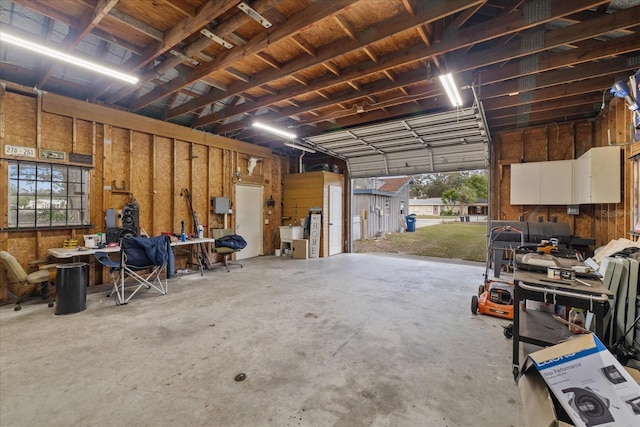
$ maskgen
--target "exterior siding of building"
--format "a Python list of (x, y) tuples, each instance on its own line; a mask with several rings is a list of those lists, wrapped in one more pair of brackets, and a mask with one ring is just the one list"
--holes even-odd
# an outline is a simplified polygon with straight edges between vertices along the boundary
[[(410, 178), (406, 178), (406, 184), (401, 186), (397, 191), (388, 191), (365, 189), (354, 189), (353, 199), (354, 231), (354, 240), (358, 240), (358, 238), (368, 238), (380, 236), (392, 232), (399, 232), (405, 228), (404, 216), (408, 215), (409, 203), (409, 186)], [(359, 227), (361, 230), (354, 230)], [(358, 226), (358, 219), (360, 223)]]

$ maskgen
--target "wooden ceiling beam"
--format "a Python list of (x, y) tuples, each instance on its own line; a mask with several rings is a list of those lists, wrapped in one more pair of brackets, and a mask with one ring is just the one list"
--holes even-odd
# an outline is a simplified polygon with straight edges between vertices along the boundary
[(291, 39), (302, 49), (308, 54), (313, 57), (316, 56), (316, 51), (304, 38), (301, 34), (295, 34)]
[(393, 82), (396, 80), (392, 70), (383, 70), (384, 75), (391, 81)]
[[(137, 100), (131, 107), (134, 111), (166, 95), (172, 91), (178, 90), (180, 86), (185, 86), (216, 70), (224, 68), (231, 65), (244, 56), (254, 54), (281, 40), (287, 39), (296, 34), (315, 22), (334, 15), (358, 0), (333, 0), (328, 5), (324, 2), (314, 4), (294, 15), (283, 25), (268, 32), (262, 32), (257, 35), (242, 49), (233, 49), (226, 52), (210, 63), (202, 64), (195, 68), (191, 74), (175, 82), (167, 87), (159, 87)], [(112, 103), (118, 100), (124, 94), (118, 93), (108, 98), (107, 102)]]
[(592, 117), (595, 115), (591, 103), (586, 105), (576, 106), (565, 109), (553, 111), (547, 111), (524, 115), (519, 115), (494, 119), (487, 119), (490, 129), (499, 129), (515, 127), (523, 127), (552, 122), (559, 123)]
[[(537, 52), (543, 52), (572, 41), (581, 40), (611, 31), (618, 26), (630, 26), (640, 21), (640, 5), (626, 10), (624, 14), (607, 14), (593, 20), (571, 26), (549, 31), (544, 34), (544, 40), (536, 47), (523, 53), (521, 41), (512, 41), (501, 49), (486, 49), (471, 53), (450, 55), (448, 59), (449, 69), (456, 71), (471, 70), (477, 68), (533, 55)], [(571, 51), (567, 51), (566, 55), (571, 55)]]
[(184, 0), (159, 0), (176, 11), (186, 16), (196, 17), (196, 9)]
[(205, 77), (200, 80), (208, 85), (220, 90), (224, 92), (226, 92), (229, 86), (225, 83), (212, 78), (208, 76)]
[(484, 2), (481, 4), (479, 4), (474, 7), (469, 8), (459, 13), (450, 25), (454, 28), (459, 29), (481, 8), (484, 6)]
[[(70, 16), (61, 11), (56, 9), (49, 4), (45, 4), (32, 0), (11, 0), (21, 5), (43, 15), (70, 27), (78, 29), (81, 25), (81, 20)], [(136, 55), (140, 55), (143, 51), (143, 47), (134, 44), (107, 32), (99, 28), (95, 28), (90, 32), (97, 37), (128, 50)]]
[[(312, 58), (297, 58), (284, 65), (279, 74), (269, 71), (263, 72), (253, 76), (252, 85), (260, 85), (278, 77), (282, 74), (291, 74), (323, 63), (330, 60), (338, 54), (342, 55), (362, 48), (376, 41), (381, 40), (406, 29), (414, 28), (427, 22), (432, 22), (460, 11), (479, 3), (482, 0), (450, 0), (445, 5), (431, 8), (423, 14), (407, 20), (406, 15), (394, 16), (371, 27), (357, 40), (349, 40), (339, 39), (320, 48), (316, 57)], [(155, 93), (136, 102), (132, 107), (139, 108), (149, 102), (153, 102)], [(172, 117), (176, 117), (189, 111), (190, 105), (184, 108), (178, 107), (171, 113)], [(245, 86), (238, 84), (236, 90), (247, 90)], [(206, 98), (200, 101), (204, 104), (211, 102)], [(202, 65), (193, 70), (197, 71)], [(334, 0), (332, 4), (340, 0)], [(204, 66), (211, 66), (211, 63)], [(202, 70), (196, 73), (197, 76)]]
[(65, 13), (55, 6), (55, 3), (51, 2), (44, 3), (36, 0), (11, 0), (16, 3), (50, 18), (75, 28), (80, 28), (80, 20), (72, 16)]
[[(234, 77), (239, 80), (245, 83), (249, 83), (251, 81), (251, 77), (247, 74), (240, 71), (233, 67), (228, 67), (224, 70)], [(183, 86), (180, 87), (184, 87), (184, 84)]]
[(162, 42), (164, 38), (163, 32), (135, 18), (116, 9), (109, 10), (109, 17), (148, 37), (155, 40)]
[(354, 90), (359, 91), (361, 90), (361, 88), (359, 84), (356, 81), (350, 80), (348, 83)]
[(308, 86), (309, 85), (309, 81), (305, 78), (303, 76), (291, 74), (290, 77), (294, 80), (300, 84), (304, 86)]
[(405, 9), (408, 13), (412, 17), (416, 15), (417, 4), (417, 0), (402, 0), (402, 3)]
[(330, 61), (326, 61), (328, 62), (323, 62), (322, 65), (323, 66), (332, 73), (337, 76), (340, 76), (341, 73), (339, 68), (334, 64)]
[[(354, 89), (350, 89), (335, 93), (328, 97), (305, 103), (300, 103), (296, 110), (284, 109), (282, 111), (283, 116), (277, 117), (273, 116), (269, 119), (276, 119), (283, 118), (291, 114), (307, 113), (312, 111), (329, 107), (335, 103), (343, 102), (350, 103), (362, 98), (362, 93), (374, 94), (417, 84), (424, 83), (424, 71), (419, 69), (398, 75), (395, 81), (381, 80), (361, 86), (359, 91)], [(240, 105), (226, 110), (224, 114), (228, 117), (235, 117), (240, 115), (247, 114), (264, 106), (274, 102), (274, 99), (280, 99), (284, 94), (280, 93), (278, 97), (258, 101), (255, 105)], [(202, 125), (207, 122), (212, 122), (216, 121), (216, 117), (203, 116), (199, 120), (198, 125)], [(232, 124), (224, 129), (224, 131), (235, 130)], [(440, 94), (441, 88), (438, 84), (436, 94)]]
[[(94, 9), (92, 10), (88, 10), (83, 16), (77, 29), (69, 32), (67, 37), (70, 39), (62, 43), (66, 50), (73, 51), (81, 42), (100, 22), (103, 18), (109, 14), (111, 10), (115, 7), (119, 0), (99, 0)], [(39, 87), (43, 87), (46, 81), (57, 64), (54, 60), (48, 61), (48, 65), (42, 73), (37, 85)]]
[(121, 38), (114, 35), (106, 31), (99, 28), (94, 28), (91, 32), (92, 34), (101, 39), (115, 45), (132, 52), (132, 57), (138, 57), (144, 53), (144, 48)]
[(486, 108), (487, 111), (494, 109), (513, 107), (520, 105), (557, 99), (561, 99), (568, 96), (573, 96), (593, 92), (598, 92), (602, 93), (603, 91), (611, 88), (612, 80), (610, 76), (605, 76), (577, 82), (533, 90), (528, 93), (509, 96), (509, 92), (504, 92), (502, 97), (486, 101), (483, 100), (483, 104), (488, 104)]
[(260, 52), (256, 54), (256, 56), (265, 63), (275, 69), (279, 70), (282, 68), (280, 63), (274, 58), (272, 56), (265, 52)]
[(357, 35), (351, 24), (348, 22), (344, 16), (338, 14), (334, 16), (334, 19), (338, 24), (347, 36), (351, 38), (352, 40), (356, 40), (357, 39)]
[(374, 52), (371, 46), (368, 46), (363, 48), (364, 53), (375, 63), (379, 63), (380, 60), (378, 55)]
[[(271, 95), (275, 96), (279, 93), (277, 91), (268, 85), (263, 85), (259, 88)], [(271, 106), (266, 106), (269, 107)]]
[[(439, 100), (431, 99), (427, 102), (422, 102), (417, 106), (413, 103), (408, 103), (383, 109), (382, 108), (363, 113), (358, 115), (354, 114), (343, 118), (332, 120), (323, 119), (322, 122), (312, 123), (304, 123), (305, 127), (300, 129), (299, 136), (305, 136), (304, 132), (312, 132), (318, 134), (337, 129), (365, 124), (375, 121), (380, 121), (387, 120), (391, 117), (404, 116), (410, 114), (416, 114), (428, 109), (433, 109), (450, 108), (449, 100), (441, 96)], [(309, 125), (314, 126), (309, 129)]]
[[(302, 95), (305, 91), (312, 91), (317, 90), (327, 85), (333, 85), (351, 80), (347, 76), (353, 78), (360, 77), (382, 71), (391, 67), (418, 60), (431, 55), (445, 52), (449, 47), (447, 42), (443, 41), (426, 50), (418, 46), (413, 46), (404, 50), (403, 54), (391, 61), (386, 61), (380, 64), (364, 67), (360, 65), (343, 70), (342, 74), (338, 79), (334, 78), (330, 80), (316, 79), (313, 85), (295, 92), (283, 91), (282, 96), (293, 96)], [(489, 39), (489, 31), (492, 30), (494, 37), (501, 37), (504, 33), (503, 27), (509, 23), (512, 32), (518, 31), (520, 26), (527, 27), (532, 24), (520, 13), (514, 13), (502, 18), (491, 20), (491, 24), (482, 23), (480, 28), (472, 26), (458, 32), (463, 35), (463, 39), (459, 38), (455, 41), (463, 46), (468, 46), (476, 42), (478, 33)], [(575, 10), (563, 4), (556, 8), (555, 13), (561, 15), (569, 13)], [(483, 58), (487, 55), (481, 51), (477, 56), (479, 62), (472, 67), (482, 66)], [(552, 15), (544, 18), (549, 21), (556, 15)], [(175, 109), (180, 112), (181, 107)], [(469, 59), (469, 54), (464, 57)], [(470, 66), (465, 62), (465, 66)], [(203, 116), (202, 120), (207, 119)]]
[(499, 97), (512, 93), (521, 93), (531, 90), (536, 90), (549, 87), (571, 83), (604, 76), (610, 76), (618, 74), (623, 74), (628, 71), (632, 71), (637, 68), (638, 61), (629, 61), (628, 58), (622, 57), (591, 63), (583, 64), (572, 69), (558, 69), (541, 73), (514, 78), (494, 84), (481, 86), (480, 96), (487, 105), (492, 105), (491, 98)]
[[(188, 37), (238, 4), (240, 0), (227, 1), (223, 0), (213, 0), (205, 3), (198, 11), (195, 17), (188, 16), (164, 34), (165, 40), (161, 43), (149, 44), (142, 58), (132, 58), (122, 67), (132, 71), (137, 71)], [(183, 62), (181, 57), (173, 56), (162, 63), (160, 67), (156, 67), (140, 76), (141, 84), (152, 79), (155, 75), (161, 74)], [(210, 45), (213, 41), (203, 36), (189, 46), (193, 49), (186, 49), (182, 52), (186, 57), (191, 57)], [(131, 92), (131, 87), (125, 87), (109, 97), (108, 103), (114, 103)], [(101, 95), (110, 87), (110, 83), (105, 83), (95, 90), (92, 98), (95, 99)], [(197, 49), (192, 48), (197, 44)], [(219, 31), (222, 36), (225, 34)]]
[(547, 111), (560, 111), (565, 108), (572, 107), (578, 105), (588, 105), (601, 104), (602, 94), (600, 91), (586, 93), (573, 96), (568, 96), (558, 99), (554, 99), (545, 101), (536, 102), (523, 106), (527, 108), (516, 108), (519, 106), (507, 106), (503, 108), (490, 109), (492, 119), (515, 116), (525, 111), (530, 114)]

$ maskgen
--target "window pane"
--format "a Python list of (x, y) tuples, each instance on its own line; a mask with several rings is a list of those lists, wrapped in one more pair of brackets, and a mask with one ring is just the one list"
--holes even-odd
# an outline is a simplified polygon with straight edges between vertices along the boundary
[(51, 167), (49, 166), (42, 165), (38, 165), (37, 170), (37, 180), (40, 181), (46, 182), (50, 182), (52, 178), (51, 175)]
[(50, 196), (52, 187), (50, 182), (46, 181), (48, 182), (37, 182), (37, 194), (39, 195), (46, 196), (48, 199)]
[(17, 222), (19, 227), (33, 227), (35, 224), (35, 209), (25, 209), (19, 211), (18, 216)]
[(67, 219), (69, 224), (72, 225), (77, 225), (82, 224), (82, 219), (81, 210), (77, 209), (71, 209), (67, 211)]
[(48, 209), (37, 209), (36, 212), (37, 226), (46, 226), (50, 225), (51, 217), (51, 211)]
[(52, 166), (52, 175), (53, 181), (62, 182), (66, 182), (67, 180), (67, 172), (68, 168), (65, 166), (54, 166), (56, 165)]
[(53, 209), (51, 212), (51, 221), (53, 226), (63, 226), (68, 224), (66, 223), (72, 224), (76, 224), (78, 223), (68, 222), (67, 219), (67, 213), (65, 210)]
[(67, 181), (70, 183), (78, 183), (82, 182), (82, 177), (81, 170), (76, 168), (69, 168)]
[(10, 209), (9, 212), (9, 219), (8, 217), (9, 223), (9, 227), (13, 227), (17, 226), (18, 211), (14, 209)]
[(19, 179), (34, 180), (36, 177), (36, 168), (34, 164), (21, 164), (19, 167), (19, 172), (18, 177)]
[(9, 183), (8, 200), (9, 226), (22, 228), (33, 227), (43, 227), (73, 225), (87, 225), (89, 218), (88, 209), (88, 170), (83, 168), (31, 162), (24, 162), (14, 161), (9, 163)]

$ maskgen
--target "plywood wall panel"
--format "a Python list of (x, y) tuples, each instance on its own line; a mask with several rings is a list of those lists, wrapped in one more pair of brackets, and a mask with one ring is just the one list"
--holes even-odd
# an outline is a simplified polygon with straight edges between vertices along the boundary
[(92, 155), (93, 154), (93, 130), (94, 126), (92, 122), (81, 120), (76, 120), (75, 124), (75, 128), (76, 138), (74, 152), (76, 153)]
[[(209, 204), (208, 193), (208, 182), (209, 168), (207, 152), (209, 147), (207, 147), (191, 143), (191, 160), (190, 165), (192, 173), (190, 189), (192, 200), (193, 209), (195, 213), (199, 225), (203, 225), (203, 228), (208, 228), (208, 208)], [(193, 226), (188, 231), (195, 233)]]
[(522, 129), (517, 131), (510, 131), (498, 134), (494, 138), (494, 151), (499, 152), (499, 159), (506, 160), (519, 161), (522, 157), (522, 143), (523, 133)]
[(547, 126), (548, 152), (548, 160), (552, 161), (561, 160), (569, 160), (573, 159), (573, 146), (574, 130), (572, 124), (565, 124), (561, 125), (556, 124)]
[(173, 205), (174, 201), (173, 194), (173, 172), (172, 168), (173, 158), (173, 143), (171, 139), (162, 137), (155, 137), (155, 151), (154, 155), (155, 171), (154, 196), (153, 229), (152, 234), (158, 235), (162, 232), (172, 232), (176, 230), (173, 224)]
[(183, 188), (190, 189), (191, 183), (191, 159), (190, 161), (191, 153), (190, 143), (176, 140), (175, 143), (174, 177), (174, 220), (173, 229), (180, 233), (181, 227), (181, 221), (185, 220), (185, 229), (188, 234), (193, 229), (193, 222), (188, 207), (187, 201), (182, 191)]
[(6, 135), (5, 140), (5, 144), (32, 147), (36, 147), (36, 135), (37, 131), (36, 118), (36, 112), (37, 100), (33, 97), (23, 96), (7, 92), (2, 100), (5, 104), (4, 108), (6, 113), (4, 118)]
[(128, 156), (132, 159), (131, 166), (131, 192), (138, 203), (140, 208), (139, 212), (140, 226), (141, 231), (153, 236), (153, 169), (150, 167), (153, 163), (153, 136), (146, 133), (132, 132), (131, 136), (132, 140), (131, 143), (133, 156)]
[(42, 144), (42, 148), (59, 151), (63, 151), (67, 154), (72, 151), (73, 121), (72, 117), (66, 117), (43, 112), (41, 114)]
[[(20, 262), (25, 265), (31, 259), (44, 256), (49, 248), (62, 246), (64, 239), (74, 236), (82, 242), (82, 235), (105, 230), (104, 217), (108, 208), (120, 209), (128, 200), (131, 191), (141, 207), (141, 227), (151, 235), (157, 235), (163, 232), (180, 232), (180, 219), (185, 219), (188, 232), (192, 230), (191, 216), (185, 199), (180, 193), (182, 188), (188, 188), (194, 197), (194, 206), (203, 224), (214, 223), (218, 215), (209, 215), (210, 196), (224, 196), (235, 202), (234, 171), (240, 166), (243, 180), (264, 186), (265, 202), (272, 194), (276, 204), (269, 215), (265, 212), (263, 216), (270, 219), (263, 229), (265, 254), (274, 253), (274, 237), (282, 215), (282, 173), (297, 169), (297, 159), (273, 156), (270, 149), (200, 132), (87, 103), (46, 95), (42, 97), (42, 111), (37, 111), (40, 104), (36, 98), (2, 91), (3, 98), (0, 110), (0, 136), (3, 143), (36, 147), (39, 140), (42, 148), (93, 155), (93, 165), (87, 165), (90, 169), (90, 218), (94, 226), (69, 229), (0, 232), (1, 248), (16, 248)], [(250, 176), (246, 167), (249, 156), (262, 159)], [(7, 173), (0, 175), (0, 189), (7, 191)], [(97, 268), (94, 272), (99, 283), (109, 279)], [(0, 286), (0, 301), (6, 301), (6, 290)], [(228, 225), (233, 226), (235, 220), (231, 215)], [(3, 217), (6, 226), (6, 212)]]
[[(115, 180), (118, 190), (122, 185), (123, 180), (124, 182), (125, 190), (129, 192), (132, 187), (130, 168), (130, 131), (126, 129), (111, 127), (110, 144), (110, 151), (111, 163), (107, 178), (111, 181)], [(116, 191), (116, 188), (111, 189)]]
[(546, 128), (542, 127), (529, 130), (524, 133), (524, 162), (536, 162), (549, 160), (548, 159), (547, 143), (548, 144)]

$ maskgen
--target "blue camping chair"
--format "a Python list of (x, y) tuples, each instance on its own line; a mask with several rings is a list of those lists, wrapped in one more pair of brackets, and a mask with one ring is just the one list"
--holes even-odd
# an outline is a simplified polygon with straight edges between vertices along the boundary
[[(113, 289), (110, 295), (116, 295), (116, 304), (126, 304), (140, 289), (154, 289), (163, 295), (168, 294), (167, 273), (167, 266), (173, 254), (170, 245), (170, 240), (168, 236), (160, 236), (156, 237), (129, 237), (121, 239), (119, 260), (111, 259), (107, 252), (96, 252), (94, 256), (98, 262), (109, 269), (113, 284)], [(134, 290), (126, 296), (125, 290), (126, 284)]]

